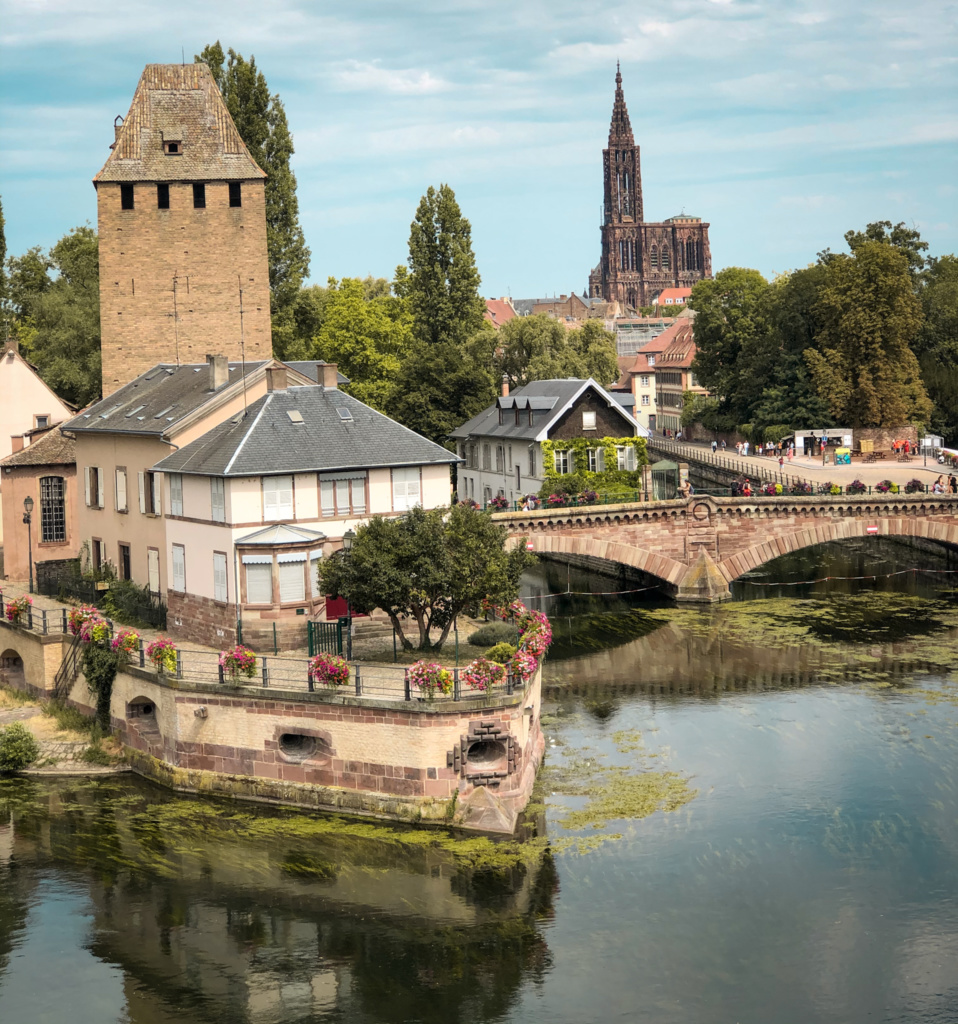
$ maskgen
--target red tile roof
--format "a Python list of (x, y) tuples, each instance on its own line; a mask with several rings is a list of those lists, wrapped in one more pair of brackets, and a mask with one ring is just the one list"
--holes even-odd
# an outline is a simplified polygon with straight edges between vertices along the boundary
[(489, 320), (497, 329), (516, 316), (516, 312), (511, 303), (506, 299), (486, 299), (486, 310), (484, 314), (485, 319)]
[(683, 304), (691, 296), (691, 287), (685, 288), (668, 288), (659, 293), (657, 301), (657, 305), (670, 304), (670, 299), (672, 304)]

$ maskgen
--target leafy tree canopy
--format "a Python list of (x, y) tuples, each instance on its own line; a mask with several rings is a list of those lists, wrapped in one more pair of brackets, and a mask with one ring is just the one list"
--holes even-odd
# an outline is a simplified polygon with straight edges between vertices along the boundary
[(408, 268), (398, 267), (394, 286), (399, 297), (408, 298), (414, 319), (414, 334), (419, 341), (430, 344), (448, 343), (463, 344), (482, 327), (485, 305), (478, 292), (480, 280), (472, 247), (470, 223), (462, 214), (451, 187), (442, 183), (438, 190), (430, 186), (420, 202), (410, 228)]
[(387, 281), (330, 278), (322, 300), (322, 312), (320, 325), (312, 340), (308, 357), (336, 363), (351, 380), (349, 391), (362, 401), (384, 412), (403, 361), (410, 347), (412, 319), (407, 301), (391, 296)]
[(946, 255), (939, 258), (931, 257), (924, 275), (925, 283), (920, 295), (924, 313), (924, 323), (914, 345), (920, 364), (923, 378), (934, 406), (931, 424), (934, 432), (944, 436), (948, 444), (958, 444), (958, 259), (953, 255)]
[(299, 221), (296, 179), (290, 164), (294, 149), (283, 104), (278, 94), (270, 94), (266, 80), (252, 56), (247, 60), (231, 48), (226, 54), (218, 41), (208, 46), (194, 59), (209, 66), (239, 132), (253, 158), (266, 173), (265, 194), (268, 256), (272, 311), (274, 315), (286, 310), (296, 297), (302, 282), (308, 276), (310, 256)]
[(929, 247), (927, 242), (921, 240), (920, 233), (917, 229), (909, 228), (902, 221), (894, 225), (889, 221), (879, 221), (868, 224), (864, 231), (848, 230), (843, 237), (853, 254), (867, 241), (879, 242), (900, 250), (907, 260), (912, 279), (917, 282), (926, 262), (924, 254)]
[(100, 396), (100, 343), (98, 241), (95, 231), (87, 225), (72, 229), (47, 254), (38, 246), (8, 261), (8, 298), (13, 334), (18, 340), (22, 354), (36, 365), (43, 379), (66, 401), (77, 406), (85, 406)]
[(912, 284), (910, 263), (904, 251), (881, 240), (857, 241), (851, 255), (835, 255), (824, 264), (828, 273), (817, 308), (823, 322), (814, 347), (804, 353), (817, 389), (837, 420), (855, 426), (896, 426), (907, 422), (928, 423), (932, 408), (921, 379), (919, 365), (911, 346), (920, 332), (924, 315)]
[(618, 368), (615, 336), (604, 329), (598, 320), (588, 320), (581, 328), (570, 330), (548, 315), (540, 314), (534, 316), (516, 317), (504, 325), (497, 336), (498, 352), (495, 362), (497, 375), (508, 379), (511, 388), (515, 388), (534, 380), (592, 377), (603, 386), (611, 383), (618, 377)]
[(517, 596), (521, 572), (536, 559), (522, 547), (505, 550), (506, 530), (484, 513), (465, 505), (456, 505), (449, 509), (424, 510), (419, 506), (400, 518), (375, 517), (359, 528), (349, 557), (339, 552), (321, 564), (325, 592), (347, 596), (353, 609), (367, 613), (378, 607), (387, 613), (406, 650), (414, 645), (405, 633), (402, 617), (412, 617), (419, 631), (418, 649), (441, 648), (458, 614), (475, 610), (486, 595), (505, 605)]

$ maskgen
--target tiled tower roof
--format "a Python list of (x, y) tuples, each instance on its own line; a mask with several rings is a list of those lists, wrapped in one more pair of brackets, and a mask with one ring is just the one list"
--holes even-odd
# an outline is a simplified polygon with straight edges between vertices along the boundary
[(619, 65), (617, 62), (616, 85), (614, 103), (609, 136), (609, 149), (634, 147), (634, 140), (627, 108), (622, 87), (622, 78)]
[[(239, 134), (208, 66), (202, 63), (147, 65), (140, 79), (125, 121), (118, 128), (112, 152), (93, 182), (248, 180), (266, 178), (265, 174), (252, 157)], [(169, 142), (178, 144), (175, 156), (167, 152)]]

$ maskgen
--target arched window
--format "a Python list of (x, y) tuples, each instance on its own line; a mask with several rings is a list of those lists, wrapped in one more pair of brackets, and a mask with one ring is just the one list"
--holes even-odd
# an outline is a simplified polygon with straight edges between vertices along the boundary
[(657, 247), (653, 244), (650, 251), (650, 266), (653, 268), (658, 268), (658, 256)]
[(661, 255), (661, 262), (662, 268), (666, 270), (670, 269), (670, 256), (669, 251), (667, 247), (663, 247)]
[(41, 542), (46, 543), (62, 542), (66, 540), (65, 515), (64, 478), (55, 476), (40, 478), (40, 496)]

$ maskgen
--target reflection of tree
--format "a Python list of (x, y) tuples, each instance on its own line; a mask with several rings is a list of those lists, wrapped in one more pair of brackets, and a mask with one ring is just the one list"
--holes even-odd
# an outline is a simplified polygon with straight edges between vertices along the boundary
[[(471, 840), (436, 843), (419, 831), (389, 833), (344, 822), (342, 832), (310, 833), (310, 817), (266, 810), (245, 813), (226, 805), (191, 802), (157, 792), (135, 780), (117, 780), (94, 787), (81, 780), (42, 783), (44, 798), (34, 802), (26, 815), (35, 860), (87, 876), (96, 920), (90, 952), (124, 971), (127, 987), (136, 990), (139, 1020), (162, 1020), (171, 1010), (197, 1021), (315, 1020), (320, 1012), (338, 1011), (378, 1022), (485, 1020), (507, 1012), (525, 980), (540, 981), (550, 966), (550, 954), (538, 924), (551, 916), (558, 883), (555, 867), (544, 847)], [(0, 938), (23, 928), (27, 909), (0, 902)], [(366, 840), (355, 834), (365, 828), (379, 837)]]

